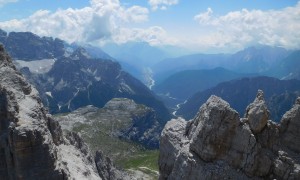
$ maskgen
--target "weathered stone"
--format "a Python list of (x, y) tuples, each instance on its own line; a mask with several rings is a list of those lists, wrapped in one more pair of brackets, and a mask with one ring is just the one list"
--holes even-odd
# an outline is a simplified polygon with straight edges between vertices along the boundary
[(232, 139), (235, 134), (235, 130), (239, 123), (239, 117), (238, 113), (234, 110), (230, 108), (229, 104), (221, 99), (215, 96), (211, 96), (207, 102), (201, 107), (199, 112), (195, 119), (193, 124), (191, 125), (192, 129), (190, 133), (191, 141), (190, 147), (192, 151), (196, 153), (205, 161), (212, 161), (216, 159), (221, 157), (229, 150)]
[(295, 105), (293, 106), (291, 110), (284, 114), (284, 115), (281, 121), (281, 125), (280, 130), (282, 139), (282, 143), (292, 150), (298, 153), (300, 153), (300, 103), (300, 99), (299, 97), (296, 101)]
[(250, 104), (247, 108), (245, 117), (248, 118), (248, 122), (251, 129), (255, 134), (261, 132), (261, 131), (266, 125), (269, 119), (269, 111), (267, 108), (265, 101), (263, 97), (263, 92), (260, 90), (259, 89), (256, 98), (253, 103)]
[(159, 162), (160, 174), (160, 179), (164, 179), (168, 177), (172, 171), (176, 157), (180, 149), (183, 145), (183, 144), (187, 142), (186, 131), (188, 123), (183, 119), (178, 118), (180, 119), (174, 119), (168, 122), (163, 130), (161, 135), (160, 144), (163, 144), (163, 146), (160, 146)]
[(215, 96), (210, 97), (205, 104), (202, 105), (197, 115), (193, 120), (186, 122), (183, 120), (171, 120), (165, 127), (161, 135), (159, 165), (160, 175), (160, 179), (170, 179), (174, 180), (191, 179), (299, 179), (300, 175), (300, 171), (299, 136), (300, 104), (296, 103), (292, 109), (288, 112), (284, 116), (280, 125), (267, 120), (268, 114), (268, 110), (264, 103), (261, 90), (254, 102), (247, 109), (246, 118), (239, 119), (239, 115), (231, 108), (228, 103)]

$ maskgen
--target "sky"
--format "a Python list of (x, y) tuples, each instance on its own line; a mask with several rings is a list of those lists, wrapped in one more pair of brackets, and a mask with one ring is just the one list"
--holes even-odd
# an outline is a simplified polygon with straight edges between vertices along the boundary
[(300, 1), (294, 0), (211, 0), (207, 1), (201, 0), (0, 0), (0, 28), (9, 32), (29, 31), (42, 36), (48, 36), (57, 37), (69, 42), (88, 43), (101, 46), (111, 42), (120, 44), (133, 41), (142, 42), (147, 42), (153, 46), (174, 46), (183, 48), (198, 52), (231, 52), (240, 50), (247, 47), (259, 44), (283, 47), (289, 49), (300, 49)]

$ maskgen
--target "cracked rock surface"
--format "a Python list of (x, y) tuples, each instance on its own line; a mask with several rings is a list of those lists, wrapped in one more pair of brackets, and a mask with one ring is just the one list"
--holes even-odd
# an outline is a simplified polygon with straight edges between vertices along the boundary
[(160, 179), (184, 180), (185, 179), (300, 179), (300, 98), (297, 99), (293, 108), (284, 115), (279, 125), (269, 120), (269, 112), (263, 97), (263, 92), (259, 90), (253, 103), (248, 106), (246, 110), (245, 118), (240, 118), (239, 114), (226, 102), (217, 96), (211, 96), (206, 103), (202, 105), (198, 113), (193, 120), (189, 121), (182, 119), (174, 119), (168, 122), (162, 132), (160, 142), (160, 154), (159, 161)]

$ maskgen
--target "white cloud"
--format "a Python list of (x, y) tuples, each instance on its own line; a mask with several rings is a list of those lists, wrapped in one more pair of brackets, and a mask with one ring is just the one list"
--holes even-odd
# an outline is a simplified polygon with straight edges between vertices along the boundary
[(178, 41), (174, 38), (169, 37), (167, 32), (161, 27), (157, 26), (153, 26), (146, 29), (136, 28), (131, 29), (127, 28), (123, 28), (119, 29), (119, 32), (115, 35), (113, 40), (118, 43), (125, 43), (128, 41), (136, 41), (147, 42), (151, 45), (156, 46), (169, 44), (167, 45), (173, 45), (177, 44)]
[(13, 20), (4, 22), (0, 22), (0, 28), (9, 31), (29, 31), (42, 36), (51, 36), (60, 38), (69, 42), (77, 41), (82, 42), (89, 42), (108, 39), (115, 34), (122, 25), (142, 22), (147, 21), (149, 12), (147, 8), (138, 6), (134, 6), (127, 8), (123, 7), (118, 0), (90, 0), (90, 6), (80, 9), (73, 9), (71, 8), (62, 10), (62, 9), (52, 12), (45, 10), (39, 10), (29, 17), (21, 20)]
[(212, 19), (211, 14), (212, 16), (213, 12), (211, 8), (207, 8), (207, 11), (203, 13), (201, 13), (195, 16), (194, 19), (199, 22), (199, 23), (206, 24)]
[(209, 29), (209, 33), (203, 35), (198, 38), (198, 42), (209, 44), (211, 47), (226, 48), (234, 48), (243, 47), (255, 44), (262, 44), (276, 46), (280, 46), (293, 49), (300, 48), (300, 2), (294, 7), (290, 7), (279, 10), (270, 10), (266, 11), (258, 10), (250, 10), (244, 9), (237, 11), (230, 12), (222, 16), (214, 16), (212, 9), (208, 8), (206, 12), (198, 14), (193, 18), (202, 26), (200, 27)]
[(161, 10), (165, 10), (167, 7), (168, 6), (174, 5), (178, 4), (179, 0), (148, 0), (148, 4), (149, 3), (153, 10), (157, 10), (159, 7)]
[(11, 3), (15, 3), (19, 1), (17, 0), (0, 0), (0, 7), (4, 6), (6, 4)]

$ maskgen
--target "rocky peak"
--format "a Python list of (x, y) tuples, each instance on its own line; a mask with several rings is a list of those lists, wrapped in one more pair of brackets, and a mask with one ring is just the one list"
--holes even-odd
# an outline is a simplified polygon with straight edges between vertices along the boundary
[(91, 59), (91, 57), (87, 51), (87, 50), (82, 47), (79, 47), (72, 53), (71, 58), (75, 60), (80, 60)]
[(300, 179), (300, 134), (299, 130), (300, 126), (300, 105), (296, 103), (293, 108), (284, 115), (279, 125), (268, 120), (269, 114), (263, 98), (263, 92), (259, 90), (256, 98), (247, 108), (245, 118), (239, 118), (239, 114), (231, 108), (229, 104), (217, 96), (211, 96), (201, 107), (198, 113), (192, 121), (186, 121), (179, 119), (169, 121), (162, 132), (160, 142), (160, 155), (159, 159), (160, 179), (200, 179), (236, 179)]
[(189, 137), (191, 138), (191, 142), (190, 146), (191, 150), (201, 156), (203, 160), (209, 161), (213, 160), (227, 152), (230, 147), (230, 143), (235, 130), (239, 123), (239, 115), (235, 110), (231, 109), (229, 104), (220, 98), (215, 96), (211, 96), (205, 104), (201, 107), (199, 112), (195, 119), (190, 128)]
[(7, 32), (6, 32), (1, 29), (0, 30), (0, 43), (3, 43), (1, 44), (5, 43), (7, 35)]
[(0, 30), (0, 37), (6, 37), (7, 36), (7, 32), (1, 29)]
[(261, 132), (261, 131), (266, 125), (269, 119), (270, 114), (263, 96), (263, 91), (259, 89), (256, 97), (253, 103), (252, 103), (247, 107), (245, 116), (247, 119), (251, 129), (255, 134)]
[(64, 41), (63, 41), (59, 39), (54, 39), (50, 37), (40, 37), (30, 32), (12, 32), (8, 33), (2, 30), (0, 30), (0, 43), (2, 43), (5, 47), (7, 51), (14, 59), (19, 60), (30, 61), (46, 59), (51, 59), (60, 57), (64, 55), (65, 54), (65, 50)]
[(262, 90), (258, 90), (256, 97), (257, 98), (253, 101), (255, 102), (264, 101), (264, 94)]

